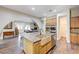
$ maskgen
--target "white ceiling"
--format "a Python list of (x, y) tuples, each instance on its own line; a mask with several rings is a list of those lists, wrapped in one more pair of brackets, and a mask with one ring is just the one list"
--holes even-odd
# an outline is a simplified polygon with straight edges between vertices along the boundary
[[(65, 11), (66, 9), (75, 7), (77, 6), (64, 5), (5, 5), (2, 7), (4, 7), (14, 10), (25, 13), (29, 15), (38, 17), (49, 16), (47, 15), (52, 14), (53, 15), (58, 13), (61, 12)], [(32, 8), (35, 8), (35, 10), (32, 10)]]

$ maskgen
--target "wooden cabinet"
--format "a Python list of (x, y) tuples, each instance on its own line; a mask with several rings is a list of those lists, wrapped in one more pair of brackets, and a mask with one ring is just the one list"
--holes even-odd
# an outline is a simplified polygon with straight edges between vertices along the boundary
[(76, 24), (76, 27), (79, 28), (79, 17), (78, 17), (75, 24)]
[(48, 45), (47, 43), (47, 48), (46, 46), (47, 51), (49, 51), (53, 45), (51, 44), (51, 40)]
[(34, 53), (33, 52), (33, 43), (25, 38), (23, 40), (24, 52), (30, 54)]
[(33, 54), (39, 54), (40, 53), (39, 49), (40, 51), (40, 42), (37, 42), (33, 44)]
[(73, 17), (71, 18), (71, 22), (70, 25), (71, 23), (71, 28), (79, 28), (79, 16), (75, 17)]
[(70, 35), (71, 33), (70, 38), (71, 43), (78, 44), (79, 44), (79, 16), (75, 16), (77, 17), (71, 17), (71, 22), (70, 20), (71, 24), (70, 22), (71, 26), (70, 24), (70, 30), (71, 31)]
[(14, 35), (14, 31), (11, 31), (7, 32), (3, 32), (3, 35), (6, 36)]
[(24, 47), (24, 52), (28, 54), (39, 54), (40, 53), (39, 49), (40, 51), (40, 42), (39, 41), (34, 43), (31, 41), (25, 38), (24, 39), (23, 43)]
[(51, 18), (53, 19), (47, 19), (46, 21), (46, 25), (50, 26), (55, 25), (56, 25), (56, 18)]
[(71, 43), (76, 44), (78, 44), (79, 46), (79, 34), (75, 33), (72, 33), (70, 36)]
[(52, 16), (50, 19), (50, 17), (46, 19), (46, 32), (55, 33), (56, 33), (56, 25), (57, 21), (56, 23), (56, 18), (52, 18)]
[(79, 33), (77, 36), (77, 44), (79, 44)]
[(3, 38), (7, 38), (14, 37), (14, 31), (5, 31), (7, 32), (3, 32)]
[(40, 54), (45, 54), (47, 52), (47, 48), (46, 47), (48, 46), (45, 45), (43, 46), (41, 46)]
[(77, 36), (78, 38), (77, 34), (71, 34), (70, 39), (71, 39), (71, 43), (77, 44)]
[[(40, 40), (36, 42), (33, 42), (28, 39), (24, 38), (24, 44), (23, 42), (24, 46), (24, 52), (28, 54), (46, 54), (51, 48), (55, 46), (55, 43), (52, 43), (52, 41), (50, 37), (48, 38), (42, 38), (45, 40)], [(42, 41), (42, 45), (41, 43)], [(40, 39), (40, 38), (39, 37), (39, 39)]]
[(75, 18), (71, 18), (71, 28), (75, 27)]

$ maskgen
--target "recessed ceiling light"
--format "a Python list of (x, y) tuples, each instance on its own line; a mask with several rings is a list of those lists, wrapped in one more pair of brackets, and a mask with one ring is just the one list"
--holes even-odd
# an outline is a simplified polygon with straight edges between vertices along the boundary
[(34, 6), (32, 9), (33, 10), (35, 10)]

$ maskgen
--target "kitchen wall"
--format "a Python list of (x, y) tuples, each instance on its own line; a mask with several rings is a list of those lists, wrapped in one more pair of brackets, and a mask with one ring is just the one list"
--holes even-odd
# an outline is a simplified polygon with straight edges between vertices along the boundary
[[(3, 29), (5, 25), (12, 21), (16, 21), (14, 20), (27, 22), (32, 22), (33, 19), (38, 25), (40, 29), (41, 27), (41, 21), (37, 18), (31, 17), (33, 16), (28, 16), (22, 13), (18, 12), (5, 8), (1, 6), (0, 7), (0, 35), (3, 36), (1, 34)], [(1, 37), (1, 39), (2, 39), (2, 38)]]

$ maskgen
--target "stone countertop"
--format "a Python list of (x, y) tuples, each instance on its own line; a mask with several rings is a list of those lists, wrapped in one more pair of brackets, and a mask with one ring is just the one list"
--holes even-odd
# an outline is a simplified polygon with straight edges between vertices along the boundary
[(34, 33), (22, 33), (21, 36), (33, 42), (33, 43), (40, 40), (41, 39), (37, 39), (39, 38), (35, 36), (38, 34)]
[(22, 33), (21, 36), (33, 42), (34, 43), (41, 40), (42, 39), (44, 39), (50, 36), (50, 35), (45, 34), (47, 35), (38, 35), (41, 33)]

